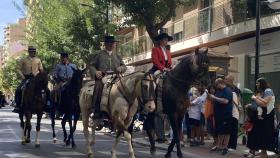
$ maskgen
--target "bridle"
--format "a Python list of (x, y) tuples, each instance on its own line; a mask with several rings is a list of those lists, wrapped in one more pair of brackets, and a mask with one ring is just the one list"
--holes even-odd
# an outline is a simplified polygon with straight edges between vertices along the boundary
[[(139, 97), (139, 101), (144, 105), (148, 102), (154, 100), (155, 96), (154, 83), (153, 77), (152, 79), (151, 75), (152, 74), (146, 73), (142, 79), (140, 81), (141, 92), (141, 96)], [(121, 77), (119, 76), (118, 75), (119, 79), (119, 83), (121, 84), (116, 83), (118, 89), (128, 103), (131, 107), (135, 100), (136, 94), (134, 93), (131, 95), (129, 95), (129, 92), (127, 87), (125, 86), (124, 85)], [(146, 94), (144, 88), (144, 83), (145, 81), (149, 81), (149, 89)], [(148, 79), (147, 77), (148, 75), (151, 79)], [(136, 82), (135, 84), (137, 84)]]
[[(152, 101), (154, 100), (156, 95), (155, 96), (155, 91), (154, 82), (155, 82), (153, 78), (150, 73), (146, 73), (144, 78), (142, 79), (141, 80), (141, 97), (139, 99), (144, 106), (147, 102)], [(144, 83), (142, 82), (147, 81), (149, 82), (149, 89), (146, 94), (146, 92), (144, 92)], [(150, 79), (147, 78), (148, 75)]]

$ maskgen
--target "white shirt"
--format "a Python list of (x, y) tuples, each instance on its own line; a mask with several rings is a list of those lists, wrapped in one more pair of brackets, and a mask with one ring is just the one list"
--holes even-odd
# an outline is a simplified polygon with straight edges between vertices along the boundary
[(162, 50), (164, 55), (165, 60), (168, 60), (168, 57), (166, 52), (166, 48), (165, 47), (161, 47)]
[(203, 106), (205, 102), (207, 95), (205, 92), (204, 94), (198, 97), (192, 101), (191, 100), (191, 105), (188, 112), (189, 116), (189, 118), (194, 118), (192, 119), (200, 120), (201, 114), (201, 113), (203, 110)]
[[(238, 105), (234, 105), (236, 104), (232, 103), (233, 105), (232, 116), (238, 120), (239, 120), (239, 112), (237, 106), (240, 106)], [(239, 103), (237, 95), (235, 92), (231, 92), (233, 93), (233, 102), (238, 103)]]

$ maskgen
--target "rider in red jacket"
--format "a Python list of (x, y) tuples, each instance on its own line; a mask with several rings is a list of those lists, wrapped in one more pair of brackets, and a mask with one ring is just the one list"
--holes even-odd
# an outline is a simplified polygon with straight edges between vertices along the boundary
[(169, 71), (172, 67), (171, 68), (172, 63), (170, 49), (168, 44), (167, 46), (168, 41), (172, 41), (173, 39), (174, 38), (170, 36), (166, 33), (162, 33), (156, 37), (155, 36), (155, 40), (158, 42), (158, 46), (153, 48), (152, 51), (152, 60), (153, 66), (150, 71), (152, 73), (153, 73), (158, 70), (162, 71), (161, 72), (165, 71)]

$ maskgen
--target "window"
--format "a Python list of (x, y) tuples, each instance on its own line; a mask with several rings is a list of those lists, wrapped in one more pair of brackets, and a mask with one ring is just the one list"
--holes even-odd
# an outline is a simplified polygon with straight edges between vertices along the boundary
[(182, 31), (177, 33), (176, 32), (173, 36), (174, 40), (174, 42), (178, 42), (182, 40), (183, 38), (183, 32)]

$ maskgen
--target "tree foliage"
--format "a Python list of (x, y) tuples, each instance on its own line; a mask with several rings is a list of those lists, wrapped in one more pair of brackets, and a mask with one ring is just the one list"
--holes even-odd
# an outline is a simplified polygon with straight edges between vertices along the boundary
[(182, 5), (189, 5), (195, 3), (195, 0), (115, 0), (111, 2), (122, 8), (124, 14), (130, 17), (132, 17), (127, 20), (128, 23), (135, 24), (139, 26), (145, 26), (148, 33), (152, 40), (154, 37), (158, 35), (158, 30), (164, 26), (171, 18), (175, 16), (175, 10), (177, 6)]
[(50, 1), (40, 1), (30, 4), (26, 3), (28, 11), (31, 15), (31, 19), (30, 28), (28, 29), (29, 41), (38, 47), (40, 57), (42, 58), (44, 66), (49, 72), (58, 61), (59, 53), (65, 51), (72, 54), (70, 57), (74, 63), (80, 65), (87, 61), (92, 53), (100, 49), (100, 43), (104, 36), (105, 30), (107, 26), (106, 21), (104, 17), (104, 13), (100, 11), (105, 6), (99, 5), (94, 5), (94, 1), (90, 0), (85, 0), (84, 2), (95, 7), (82, 7), (79, 0), (67, 1), (54, 0)]
[(0, 82), (2, 90), (5, 93), (12, 94), (16, 91), (15, 90), (20, 82), (20, 81), (21, 80), (17, 79), (16, 68), (17, 60), (13, 59), (11, 59), (6, 62), (6, 66), (0, 71)]

